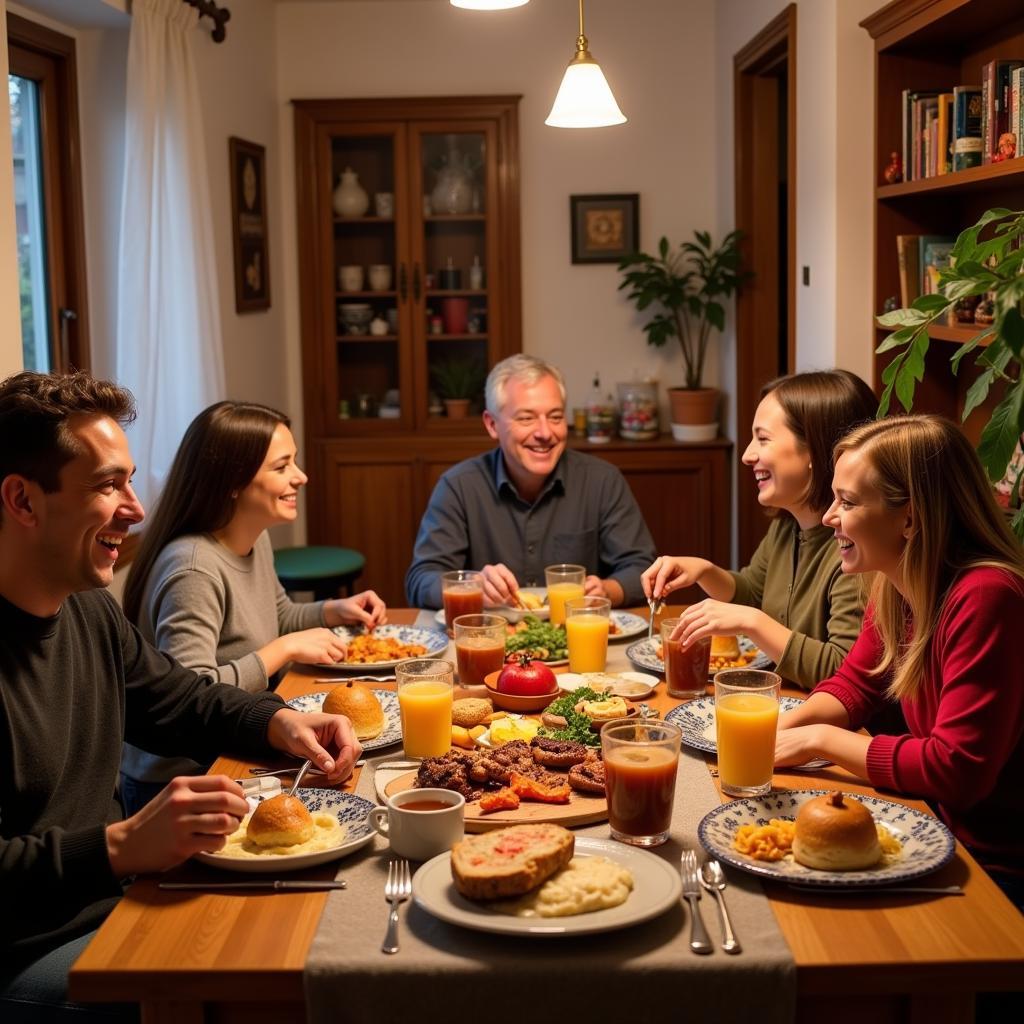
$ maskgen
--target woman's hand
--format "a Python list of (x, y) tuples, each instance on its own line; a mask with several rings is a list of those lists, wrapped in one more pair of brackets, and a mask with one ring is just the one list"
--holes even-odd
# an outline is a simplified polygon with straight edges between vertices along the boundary
[(715, 635), (722, 636), (748, 634), (753, 630), (756, 616), (761, 614), (758, 610), (745, 606), (726, 603), (711, 599), (706, 599), (688, 608), (680, 617), (680, 621), (671, 634), (671, 640), (680, 640), (684, 648), (694, 641)]
[(287, 660), (310, 665), (335, 663), (345, 660), (347, 650), (345, 642), (330, 629), (323, 627), (316, 627), (288, 634), (280, 639), (286, 648)]
[(364, 625), (370, 630), (387, 622), (386, 605), (373, 590), (367, 590), (351, 597), (328, 600), (324, 606), (324, 620), (328, 627), (345, 623), (356, 623)]
[(319, 713), (304, 713), (285, 708), (273, 714), (268, 727), (268, 740), (275, 748), (311, 761), (326, 773), (328, 783), (333, 784), (342, 781), (350, 775), (363, 749), (356, 738), (349, 719), (345, 716)]
[(699, 585), (701, 577), (708, 568), (712, 567), (712, 563), (706, 559), (684, 556), (659, 556), (641, 576), (641, 583), (648, 600), (661, 600), (673, 591), (693, 585)]
[(822, 755), (819, 751), (821, 744), (821, 726), (817, 724), (803, 725), (786, 728), (783, 721), (785, 717), (781, 715), (776, 739), (775, 764), (779, 767), (805, 764), (806, 762)]

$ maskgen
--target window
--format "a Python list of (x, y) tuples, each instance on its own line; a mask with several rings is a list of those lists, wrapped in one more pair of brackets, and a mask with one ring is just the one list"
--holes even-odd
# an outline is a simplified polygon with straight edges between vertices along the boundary
[(15, 15), (8, 15), (9, 97), (12, 131), (16, 223), (24, 368), (45, 371), (88, 367), (86, 297), (74, 40)]

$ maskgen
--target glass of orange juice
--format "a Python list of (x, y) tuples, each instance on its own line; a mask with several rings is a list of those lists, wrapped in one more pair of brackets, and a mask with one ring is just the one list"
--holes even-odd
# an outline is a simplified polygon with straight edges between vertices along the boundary
[(762, 796), (771, 791), (772, 784), (781, 681), (780, 676), (773, 672), (744, 669), (733, 669), (716, 672), (714, 683), (718, 766), (721, 791), (727, 795), (745, 797)]
[(454, 676), (453, 665), (447, 661), (436, 659), (406, 659), (396, 665), (396, 679), (404, 750), (407, 756), (414, 758), (436, 757), (447, 753), (451, 747), (452, 711)]
[(566, 620), (565, 605), (567, 600), (583, 598), (585, 589), (586, 570), (584, 566), (569, 564), (558, 564), (545, 567), (545, 578), (550, 616), (550, 622), (555, 625), (562, 625)]
[(610, 613), (610, 600), (604, 597), (588, 596), (568, 600), (565, 605), (566, 615), (565, 626), (567, 637), (570, 671), (575, 673), (592, 672), (603, 672), (606, 666)]

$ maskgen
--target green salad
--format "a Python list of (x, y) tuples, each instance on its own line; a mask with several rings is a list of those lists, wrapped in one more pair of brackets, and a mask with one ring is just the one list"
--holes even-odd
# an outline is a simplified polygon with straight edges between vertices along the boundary
[(566, 633), (563, 627), (554, 625), (531, 616), (526, 616), (517, 625), (506, 641), (505, 649), (506, 657), (511, 654), (528, 652), (535, 659), (547, 662), (565, 660), (568, 656)]
[(545, 713), (559, 716), (565, 718), (567, 724), (562, 728), (541, 727), (537, 735), (553, 739), (575, 741), (588, 746), (601, 747), (600, 734), (592, 729), (592, 721), (589, 716), (575, 710), (576, 705), (581, 702), (588, 702), (606, 699), (606, 694), (598, 693), (587, 687), (581, 687), (557, 699), (545, 709)]

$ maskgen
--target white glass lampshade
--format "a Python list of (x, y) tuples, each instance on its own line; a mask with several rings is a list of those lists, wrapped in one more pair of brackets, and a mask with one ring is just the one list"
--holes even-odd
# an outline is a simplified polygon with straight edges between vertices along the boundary
[(490, 10), (509, 9), (525, 5), (530, 0), (450, 0), (451, 5), (460, 8), (476, 10)]
[(627, 119), (621, 111), (599, 65), (591, 59), (582, 61), (578, 55), (567, 68), (550, 112), (545, 122), (548, 126), (572, 128), (601, 127), (625, 123)]

